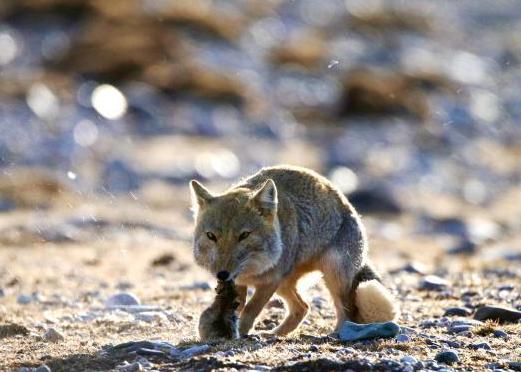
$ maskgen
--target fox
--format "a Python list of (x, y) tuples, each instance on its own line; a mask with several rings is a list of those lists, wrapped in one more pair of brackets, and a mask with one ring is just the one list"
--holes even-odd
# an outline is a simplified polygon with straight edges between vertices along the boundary
[[(193, 252), (196, 264), (214, 274), (226, 270), (235, 280), (238, 297), (239, 335), (247, 335), (254, 326), (257, 318), (274, 293), (284, 301), (287, 312), (285, 318), (271, 333), (280, 336), (287, 336), (298, 328), (309, 311), (309, 305), (303, 298), (297, 285), (302, 276), (315, 271), (320, 271), (334, 303), (336, 315), (335, 331), (339, 331), (346, 320), (362, 323), (384, 322), (396, 319), (399, 314), (399, 306), (391, 293), (382, 283), (368, 256), (368, 238), (361, 218), (342, 192), (325, 177), (310, 169), (287, 165), (264, 167), (221, 193), (213, 193), (195, 179), (190, 181), (192, 208), (194, 217)], [(254, 289), (253, 294), (246, 303), (248, 288)]]

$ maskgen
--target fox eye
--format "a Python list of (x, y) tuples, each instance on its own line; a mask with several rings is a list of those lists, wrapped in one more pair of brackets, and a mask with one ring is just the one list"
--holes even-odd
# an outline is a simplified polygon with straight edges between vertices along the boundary
[(206, 234), (208, 238), (209, 239), (215, 242), (217, 242), (217, 237), (211, 232), (206, 232)]
[(245, 239), (249, 236), (251, 232), (247, 231), (245, 231), (241, 233), (238, 239), (239, 241), (239, 242)]

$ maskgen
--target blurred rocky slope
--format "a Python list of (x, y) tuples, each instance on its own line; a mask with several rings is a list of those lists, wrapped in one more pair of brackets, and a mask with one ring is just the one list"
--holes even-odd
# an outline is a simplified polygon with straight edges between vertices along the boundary
[[(358, 187), (387, 190), (397, 194), (451, 194), (472, 204), (486, 205), (498, 195), (513, 188), (521, 179), (521, 47), (521, 3), (470, 0), (456, 2), (352, 0), (303, 1), (119, 0), (3, 0), (0, 5), (0, 165), (3, 170), (3, 185), (18, 186), (12, 168), (45, 169), (76, 190), (112, 193), (137, 192), (154, 195), (194, 177), (225, 183), (268, 163), (287, 162), (310, 166), (331, 176), (348, 194)], [(13, 199), (4, 186), (3, 205), (28, 205)]]

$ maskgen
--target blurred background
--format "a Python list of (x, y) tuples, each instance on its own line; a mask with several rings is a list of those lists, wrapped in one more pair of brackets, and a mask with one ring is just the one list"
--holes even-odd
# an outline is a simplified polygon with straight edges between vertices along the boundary
[[(265, 165), (288, 163), (310, 167), (330, 177), (365, 215), (413, 213), (416, 232), (440, 231), (463, 241), (458, 248), (472, 252), (482, 241), (519, 226), (521, 153), (521, 5), (516, 2), (456, 2), (352, 0), (304, 1), (118, 0), (4, 0), (0, 5), (0, 208), (3, 213), (20, 210), (31, 211), (32, 223), (3, 229), (2, 241), (9, 244), (25, 243), (21, 229), (36, 242), (79, 240), (85, 227), (99, 230), (105, 227), (88, 204), (96, 201), (122, 208), (127, 200), (142, 210), (162, 209), (181, 211), (186, 225), (189, 221), (187, 181), (197, 177), (218, 190)], [(60, 206), (75, 213), (73, 222), (50, 227), (47, 210)], [(142, 225), (149, 221), (140, 213), (131, 213)], [(189, 227), (181, 234), (189, 241)]]
[[(422, 308), (428, 301), (441, 308), (440, 298), (457, 305), (456, 296), (472, 293), (495, 302), (520, 306), (518, 287), (521, 272), (521, 2), (514, 1), (245, 0), (0, 0), (0, 318), (32, 327), (62, 327), (71, 343), (55, 349), (27, 346), (25, 339), (9, 339), (10, 366), (42, 360), (37, 354), (21, 355), (18, 350), (39, 350), (40, 355), (73, 355), (80, 346), (94, 352), (104, 343), (162, 335), (167, 339), (194, 337), (195, 320), (211, 299), (212, 278), (194, 264), (190, 251), (192, 226), (187, 182), (195, 177), (217, 192), (264, 166), (285, 163), (309, 167), (329, 177), (346, 194), (361, 213), (369, 232), (374, 259), (403, 303), (405, 324), (418, 325), (424, 315), (442, 311)], [(97, 311), (113, 294), (130, 290), (143, 302), (161, 307), (159, 316)], [(333, 320), (332, 308), (320, 306), (328, 295), (316, 288), (307, 332), (326, 334)], [(418, 277), (429, 272), (450, 280), (436, 296), (417, 295)], [(315, 320), (326, 319), (323, 329), (312, 328)], [(161, 327), (150, 328), (157, 319)]]

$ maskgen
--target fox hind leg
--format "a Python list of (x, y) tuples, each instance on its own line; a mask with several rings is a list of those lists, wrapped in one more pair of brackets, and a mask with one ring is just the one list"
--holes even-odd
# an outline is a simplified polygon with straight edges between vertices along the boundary
[(353, 277), (351, 276), (344, 263), (344, 258), (340, 252), (334, 252), (326, 255), (323, 259), (322, 271), (325, 284), (329, 291), (335, 306), (337, 322), (335, 328), (337, 332), (346, 320), (354, 320), (356, 315), (356, 307), (354, 294), (351, 290), (353, 281)]

